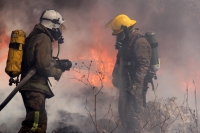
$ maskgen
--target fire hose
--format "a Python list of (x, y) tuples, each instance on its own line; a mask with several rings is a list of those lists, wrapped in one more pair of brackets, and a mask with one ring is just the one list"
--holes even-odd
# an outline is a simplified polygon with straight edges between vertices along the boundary
[[(14, 89), (2, 103), (0, 106), (0, 112), (8, 103), (15, 95), (20, 89), (36, 72), (36, 68), (34, 68), (30, 70), (27, 74), (22, 80)], [(57, 58), (53, 60), (51, 65), (58, 68), (62, 69), (64, 72), (65, 70), (69, 71), (72, 66), (72, 62), (67, 59), (62, 59), (60, 60)]]
[(0, 112), (8, 103), (15, 95), (20, 89), (22, 87), (23, 87), (24, 84), (36, 73), (36, 69), (35, 68), (31, 70), (27, 73), (27, 74), (23, 79), (14, 89), (8, 96), (1, 104), (0, 107)]

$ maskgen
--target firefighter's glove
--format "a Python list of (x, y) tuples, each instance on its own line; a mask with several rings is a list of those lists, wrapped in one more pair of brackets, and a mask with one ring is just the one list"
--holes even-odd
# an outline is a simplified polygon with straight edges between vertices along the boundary
[(129, 87), (125, 89), (128, 91), (133, 95), (135, 95), (138, 88), (136, 85), (131, 85), (133, 86), (129, 86)]
[(60, 78), (63, 72), (61, 69), (57, 68), (56, 71), (56, 73), (54, 77), (55, 80), (59, 81)]

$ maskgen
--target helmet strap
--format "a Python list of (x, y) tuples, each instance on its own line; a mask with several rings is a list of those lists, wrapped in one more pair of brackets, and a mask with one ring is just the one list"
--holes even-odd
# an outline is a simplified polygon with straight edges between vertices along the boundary
[(59, 19), (61, 18), (55, 19), (50, 19), (44, 18), (40, 18), (40, 24), (42, 20), (46, 20), (50, 21), (55, 24), (59, 24), (60, 26)]

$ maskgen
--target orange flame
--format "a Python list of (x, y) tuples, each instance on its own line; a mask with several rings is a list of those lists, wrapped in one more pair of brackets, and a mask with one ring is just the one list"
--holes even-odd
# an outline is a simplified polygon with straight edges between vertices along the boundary
[[(101, 37), (103, 33), (100, 29), (102, 28), (100, 28), (95, 25), (93, 25), (92, 30), (93, 30), (92, 32), (94, 36), (94, 37), (91, 42), (96, 45), (91, 45), (93, 46), (89, 47), (89, 53), (86, 55), (79, 57), (78, 60), (88, 60), (88, 59), (92, 61), (91, 66), (88, 63), (88, 67), (86, 64), (82, 65), (86, 67), (86, 69), (90, 66), (93, 72), (90, 72), (90, 75), (88, 80), (92, 85), (97, 86), (101, 85), (102, 82), (104, 87), (112, 88), (113, 86), (111, 82), (112, 80), (112, 71), (114, 66), (116, 55), (112, 54), (113, 52), (109, 51), (105, 46), (106, 45), (101, 43), (104, 41), (101, 41), (106, 39)], [(87, 74), (89, 72), (86, 70), (82, 73), (86, 73), (81, 75), (80, 74), (80, 73), (76, 75), (79, 79), (83, 78), (87, 78)], [(83, 77), (83, 75), (85, 75), (86, 77)], [(108, 43), (108, 42), (109, 41), (105, 42)], [(108, 46), (111, 44), (107, 45)], [(110, 37), (112, 37), (111, 35)], [(114, 49), (112, 50), (114, 51)]]
[(4, 49), (8, 48), (9, 38), (9, 36), (5, 33), (5, 29), (3, 32), (5, 34), (1, 35), (0, 36), (0, 52), (1, 50), (0, 55), (0, 62), (4, 60), (5, 58), (6, 60), (7, 54), (5, 54), (5, 52), (6, 50)]
[[(7, 55), (8, 45), (9, 41), (9, 37), (6, 33), (4, 29), (3, 31), (1, 32), (5, 34), (0, 35), (0, 63), (4, 61), (5, 59), (6, 61)], [(1, 75), (3, 72), (0, 72)]]

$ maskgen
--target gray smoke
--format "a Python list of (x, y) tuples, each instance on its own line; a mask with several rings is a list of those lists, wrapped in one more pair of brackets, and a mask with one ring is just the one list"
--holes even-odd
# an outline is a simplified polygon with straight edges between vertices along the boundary
[[(23, 29), (28, 35), (33, 28), (35, 24), (39, 22), (40, 14), (46, 9), (54, 9), (61, 13), (64, 17), (67, 30), (64, 34), (65, 43), (61, 45), (60, 58), (68, 58), (74, 62), (91, 57), (91, 50), (96, 49), (96, 55), (100, 56), (105, 54), (113, 60), (115, 60), (116, 52), (114, 48), (115, 39), (111, 34), (111, 29), (105, 29), (106, 23), (117, 15), (123, 13), (127, 14), (131, 18), (137, 20), (137, 26), (144, 32), (151, 30), (156, 31), (159, 44), (159, 53), (161, 60), (161, 68), (158, 73), (158, 79), (154, 84), (158, 83), (157, 96), (165, 98), (172, 97), (178, 97), (179, 104), (183, 101), (187, 82), (189, 86), (189, 105), (194, 106), (194, 90), (195, 86), (192, 82), (194, 79), (197, 89), (200, 87), (199, 80), (199, 67), (200, 63), (198, 61), (200, 57), (199, 51), (200, 47), (199, 43), (200, 25), (200, 20), (199, 1), (195, 0), (125, 0), (72, 0), (16, 0), (0, 0), (0, 40), (2, 36), (10, 36), (11, 31), (17, 29)], [(60, 127), (53, 122), (61, 122), (61, 111), (71, 113), (77, 115), (73, 115), (73, 123), (65, 122), (64, 124), (74, 125), (79, 126), (80, 130), (86, 131), (80, 125), (78, 120), (80, 116), (86, 121), (90, 120), (85, 109), (85, 100), (87, 99), (92, 103), (88, 103), (88, 108), (93, 111), (93, 105), (92, 101), (93, 96), (90, 88), (86, 87), (82, 84), (69, 79), (75, 75), (73, 71), (63, 73), (61, 80), (57, 83), (52, 78), (53, 90), (56, 96), (51, 99), (47, 100), (47, 110), (49, 118), (48, 125), (48, 132)], [(0, 113), (0, 128), (6, 128), (6, 124), (11, 133), (16, 132), (20, 127), (21, 120), (25, 117), (25, 111), (20, 94), (18, 93), (5, 108)], [(100, 100), (98, 106), (98, 119), (102, 118), (107, 112), (110, 103), (112, 105), (113, 111), (115, 117), (113, 121), (117, 120), (117, 91), (112, 87), (103, 86), (102, 95), (97, 96)], [(14, 87), (7, 86), (9, 77), (4, 72), (6, 61), (5, 57), (9, 48), (0, 41), (0, 85), (0, 101), (4, 100)], [(151, 90), (149, 89), (147, 100), (153, 100), (154, 96)], [(54, 56), (57, 52), (57, 45), (55, 42), (54, 49)], [(111, 62), (104, 62), (106, 66)], [(198, 96), (200, 91), (197, 90)], [(7, 43), (10, 43), (8, 38)], [(69, 118), (67, 116), (65, 120)]]

